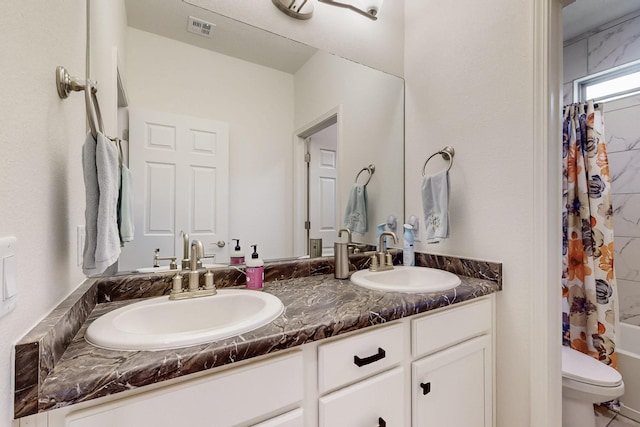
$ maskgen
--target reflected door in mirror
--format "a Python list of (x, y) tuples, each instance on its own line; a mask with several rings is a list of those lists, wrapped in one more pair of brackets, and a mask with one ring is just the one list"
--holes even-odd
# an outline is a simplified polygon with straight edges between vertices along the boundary
[(123, 248), (119, 264), (120, 271), (127, 271), (152, 265), (154, 249), (160, 248), (159, 256), (176, 256), (179, 264), (184, 255), (181, 231), (188, 233), (191, 241), (195, 239), (202, 241), (206, 255), (215, 255), (215, 259), (206, 262), (228, 262), (228, 245), (218, 246), (217, 241), (228, 242), (228, 204), (229, 192), (228, 151), (228, 125), (223, 122), (133, 108), (130, 112), (130, 139), (129, 146), (130, 168), (134, 178), (135, 239)]

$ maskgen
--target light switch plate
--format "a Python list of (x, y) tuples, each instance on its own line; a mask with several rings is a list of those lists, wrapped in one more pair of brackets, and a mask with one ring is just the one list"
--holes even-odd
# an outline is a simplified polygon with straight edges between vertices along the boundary
[(17, 297), (16, 245), (17, 239), (13, 237), (0, 238), (0, 283), (2, 286), (2, 291), (0, 295), (0, 317), (4, 316), (15, 308)]

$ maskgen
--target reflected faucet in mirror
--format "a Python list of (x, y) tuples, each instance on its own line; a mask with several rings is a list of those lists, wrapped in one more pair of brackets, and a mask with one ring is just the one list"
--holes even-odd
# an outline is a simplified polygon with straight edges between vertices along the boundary
[(173, 270), (177, 269), (176, 256), (160, 257), (158, 255), (161, 249), (157, 248), (154, 251), (153, 263), (153, 267), (156, 268), (160, 267), (159, 262), (159, 261), (166, 260), (170, 260), (170, 269)]
[(181, 234), (183, 238), (183, 250), (182, 269), (184, 270), (188, 268), (189, 268), (190, 264), (189, 253), (189, 234), (184, 232), (185, 231), (181, 231)]
[[(308, 235), (305, 226), (305, 200), (317, 203), (332, 195), (336, 203), (331, 224), (310, 220), (319, 231), (326, 225), (332, 236), (314, 235), (330, 246), (335, 237), (351, 185), (350, 180), (337, 180), (337, 176), (345, 176), (367, 164), (376, 164), (376, 185), (368, 189), (368, 206), (372, 223), (379, 223), (391, 213), (400, 218), (404, 217), (404, 167), (402, 146), (404, 141), (404, 83), (402, 78), (368, 67), (184, 2), (177, 15), (171, 2), (147, 2), (126, 0), (127, 36), (124, 55), (129, 59), (122, 70), (130, 110), (117, 110), (122, 122), (107, 124), (129, 129), (129, 140), (124, 149), (130, 171), (135, 165), (134, 185), (140, 185), (139, 195), (149, 188), (143, 181), (146, 171), (153, 170), (149, 176), (182, 190), (169, 196), (159, 189), (152, 197), (138, 198), (135, 203), (136, 231), (134, 241), (123, 247), (117, 268), (122, 272), (149, 269), (150, 254), (158, 246), (164, 255), (175, 255), (186, 272), (190, 264), (190, 240), (200, 239), (207, 251), (216, 252), (217, 263), (228, 263), (228, 250), (210, 246), (229, 242), (229, 236), (264, 242), (264, 259), (269, 260), (299, 257), (308, 253)], [(181, 163), (173, 169), (158, 166), (156, 154), (135, 129), (145, 129), (146, 123), (159, 124), (135, 115), (136, 109), (163, 115), (170, 129), (186, 118), (222, 121), (228, 126), (224, 132), (197, 133), (201, 150), (208, 150), (215, 146), (207, 135), (227, 135), (229, 160), (224, 189), (203, 193), (192, 200), (197, 206), (191, 206), (190, 216), (185, 214), (187, 204), (179, 194), (191, 194), (181, 182), (173, 181), (187, 176)], [(312, 181), (311, 190), (306, 191), (305, 135), (295, 133), (302, 129), (310, 135), (330, 116), (335, 118), (336, 151), (316, 157), (333, 165), (335, 170), (334, 187), (329, 186), (324, 178)], [(184, 35), (170, 30), (191, 15), (233, 30), (251, 49), (220, 39), (202, 49), (187, 31)], [(206, 198), (233, 192), (269, 194), (270, 203), (257, 215), (250, 215), (243, 198), (235, 197), (213, 204)], [(159, 140), (155, 147), (163, 153), (172, 152), (172, 160), (187, 158), (182, 141)], [(357, 243), (352, 253), (367, 251), (376, 242), (374, 229), (361, 236), (352, 236)], [(220, 93), (219, 97), (196, 107), (184, 93)], [(196, 72), (191, 63), (200, 63), (217, 70), (222, 78), (211, 79)], [(245, 91), (247, 75), (265, 90)], [(208, 167), (197, 170), (199, 184), (213, 175)], [(292, 174), (274, 173), (273, 164), (280, 165)], [(102, 78), (96, 74), (100, 84), (109, 84), (104, 72)], [(149, 208), (158, 205), (151, 218)], [(332, 71), (317, 75), (319, 69)], [(174, 85), (165, 84), (169, 76)], [(213, 207), (225, 208), (218, 213)], [(229, 61), (233, 56), (242, 60)], [(102, 27), (92, 26), (92, 32)]]

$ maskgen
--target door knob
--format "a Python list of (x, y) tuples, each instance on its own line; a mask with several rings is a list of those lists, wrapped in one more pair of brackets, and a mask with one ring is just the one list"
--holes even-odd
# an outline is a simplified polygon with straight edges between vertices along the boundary
[(226, 243), (223, 241), (218, 241), (217, 244), (218, 247), (221, 248), (225, 247)]

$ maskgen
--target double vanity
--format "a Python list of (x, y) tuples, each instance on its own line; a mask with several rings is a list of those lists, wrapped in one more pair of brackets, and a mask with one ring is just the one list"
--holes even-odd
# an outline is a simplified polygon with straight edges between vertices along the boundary
[[(243, 273), (234, 268), (214, 270), (217, 295), (190, 300), (164, 301), (171, 290), (171, 274), (127, 275), (88, 280), (16, 345), (15, 416), (28, 425), (87, 427), (122, 425), (151, 426), (191, 425), (240, 426), (349, 426), (358, 425), (401, 426), (445, 425), (470, 427), (493, 426), (493, 352), (494, 294), (502, 288), (500, 264), (418, 254), (416, 264), (453, 272), (450, 276), (443, 271), (395, 268), (393, 272), (413, 288), (422, 281), (413, 274), (441, 274), (428, 291), (411, 289), (391, 290), (399, 278), (383, 276), (367, 277), (366, 256), (349, 258), (358, 271), (350, 280), (333, 278), (333, 259), (324, 258), (267, 264), (264, 292), (237, 289)], [(437, 288), (447, 279), (454, 280), (444, 288)], [(92, 327), (102, 322), (103, 330)]]

